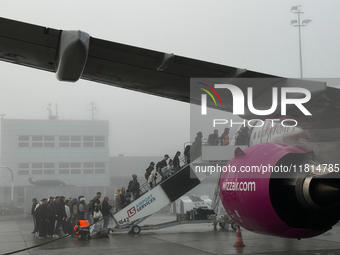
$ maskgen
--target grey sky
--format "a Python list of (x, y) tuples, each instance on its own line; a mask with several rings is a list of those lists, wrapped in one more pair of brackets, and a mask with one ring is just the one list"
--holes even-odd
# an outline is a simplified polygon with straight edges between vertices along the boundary
[[(57, 29), (74, 30), (82, 30), (94, 37), (140, 47), (241, 68), (288, 77), (299, 77), (298, 38), (298, 28), (290, 26), (290, 21), (297, 18), (295, 14), (290, 12), (291, 6), (300, 4), (304, 13), (301, 18), (314, 20), (302, 30), (304, 77), (339, 77), (340, 71), (340, 33), (340, 0), (310, 0), (300, 1), (282, 0), (188, 1), (167, 1), (163, 0), (151, 1), (116, 1), (112, 0), (90, 1), (36, 1), (1, 0), (0, 16)], [(161, 155), (167, 153), (172, 157), (177, 150), (183, 150), (183, 144), (190, 139), (189, 117), (189, 105), (178, 102), (81, 80), (76, 83), (62, 83), (57, 81), (54, 74), (10, 64), (0, 61), (1, 84), (0, 103), (0, 113), (6, 114), (5, 118), (24, 118), (43, 119), (47, 118), (47, 103), (58, 104), (59, 115), (61, 119), (91, 119), (90, 104), (94, 100), (98, 109), (97, 119), (110, 119), (110, 139), (111, 155), (143, 156)], [(206, 136), (213, 131), (200, 128)]]

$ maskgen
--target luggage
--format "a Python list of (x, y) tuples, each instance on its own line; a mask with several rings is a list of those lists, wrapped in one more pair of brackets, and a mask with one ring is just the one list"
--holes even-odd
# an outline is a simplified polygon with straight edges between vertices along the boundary
[(99, 235), (97, 236), (101, 238), (105, 238), (109, 237), (110, 229), (108, 228), (104, 228), (100, 229), (100, 230), (97, 235)]

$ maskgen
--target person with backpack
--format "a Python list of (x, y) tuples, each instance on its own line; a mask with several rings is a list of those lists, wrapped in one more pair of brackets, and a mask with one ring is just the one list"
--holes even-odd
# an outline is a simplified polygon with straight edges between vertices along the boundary
[(147, 182), (151, 173), (154, 169), (155, 163), (153, 162), (151, 162), (149, 166), (146, 170), (145, 175), (146, 180)]
[(75, 225), (77, 225), (78, 221), (78, 202), (77, 198), (73, 198), (71, 201), (69, 206), (71, 214), (71, 229), (73, 230)]
[(94, 223), (98, 222), (99, 220), (99, 218), (95, 219), (93, 217), (93, 215), (95, 211), (98, 212), (100, 210), (101, 206), (102, 205), (100, 201), (101, 193), (102, 192), (97, 192), (96, 196), (94, 198), (91, 203), (92, 205), (90, 209), (90, 214), (91, 214), (93, 219), (94, 219)]
[(87, 200), (83, 197), (81, 197), (77, 207), (77, 211), (78, 215), (77, 214), (78, 220), (85, 220), (86, 218), (86, 204), (85, 200)]
[(165, 180), (166, 179), (171, 176), (174, 172), (173, 161), (171, 158), (169, 161), (169, 164), (165, 167), (162, 169), (162, 171), (164, 178), (163, 177), (161, 181)]
[(139, 198), (140, 194), (139, 187), (140, 187), (139, 183), (137, 179), (137, 175), (135, 174), (133, 174), (132, 177), (133, 178), (129, 183), (128, 189), (127, 192), (130, 192), (132, 196), (133, 200), (135, 200)]
[(155, 168), (151, 173), (149, 177), (148, 182), (149, 189), (151, 189), (155, 187), (156, 186), (157, 172)]
[(165, 154), (163, 160), (161, 160), (161, 161), (157, 163), (156, 167), (156, 171), (161, 175), (162, 179), (164, 178), (161, 170), (165, 167), (167, 166), (167, 160), (169, 159), (169, 155), (167, 154)]

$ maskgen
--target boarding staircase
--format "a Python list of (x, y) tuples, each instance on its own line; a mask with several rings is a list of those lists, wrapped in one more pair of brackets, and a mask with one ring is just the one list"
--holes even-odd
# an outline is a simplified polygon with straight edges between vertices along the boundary
[[(181, 169), (164, 180), (160, 181), (161, 176), (158, 175), (157, 184), (154, 188), (150, 189), (149, 185), (145, 183), (140, 186), (140, 197), (130, 203), (130, 204), (114, 214), (112, 216), (115, 222), (117, 228), (131, 228), (138, 224), (170, 203), (172, 203), (198, 185), (206, 178), (211, 175), (211, 173), (195, 171), (195, 166), (205, 164), (214, 164), (221, 163), (225, 165), (227, 161), (234, 157), (234, 152), (237, 147), (243, 147), (231, 145), (229, 146), (206, 146), (202, 145), (202, 155), (192, 162), (184, 164), (184, 165)], [(181, 158), (182, 163), (186, 158)]]

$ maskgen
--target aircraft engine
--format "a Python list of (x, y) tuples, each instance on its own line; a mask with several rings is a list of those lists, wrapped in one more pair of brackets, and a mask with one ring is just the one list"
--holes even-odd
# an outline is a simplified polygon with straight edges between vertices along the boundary
[(320, 164), (312, 159), (313, 153), (302, 147), (273, 143), (264, 143), (249, 147), (243, 151), (237, 147), (235, 151), (235, 156), (228, 164), (225, 171), (222, 175), (220, 185), (220, 194), (222, 202), (229, 216), (243, 228), (259, 233), (292, 238), (304, 238), (316, 236), (329, 230), (340, 220), (340, 181), (339, 164)]

